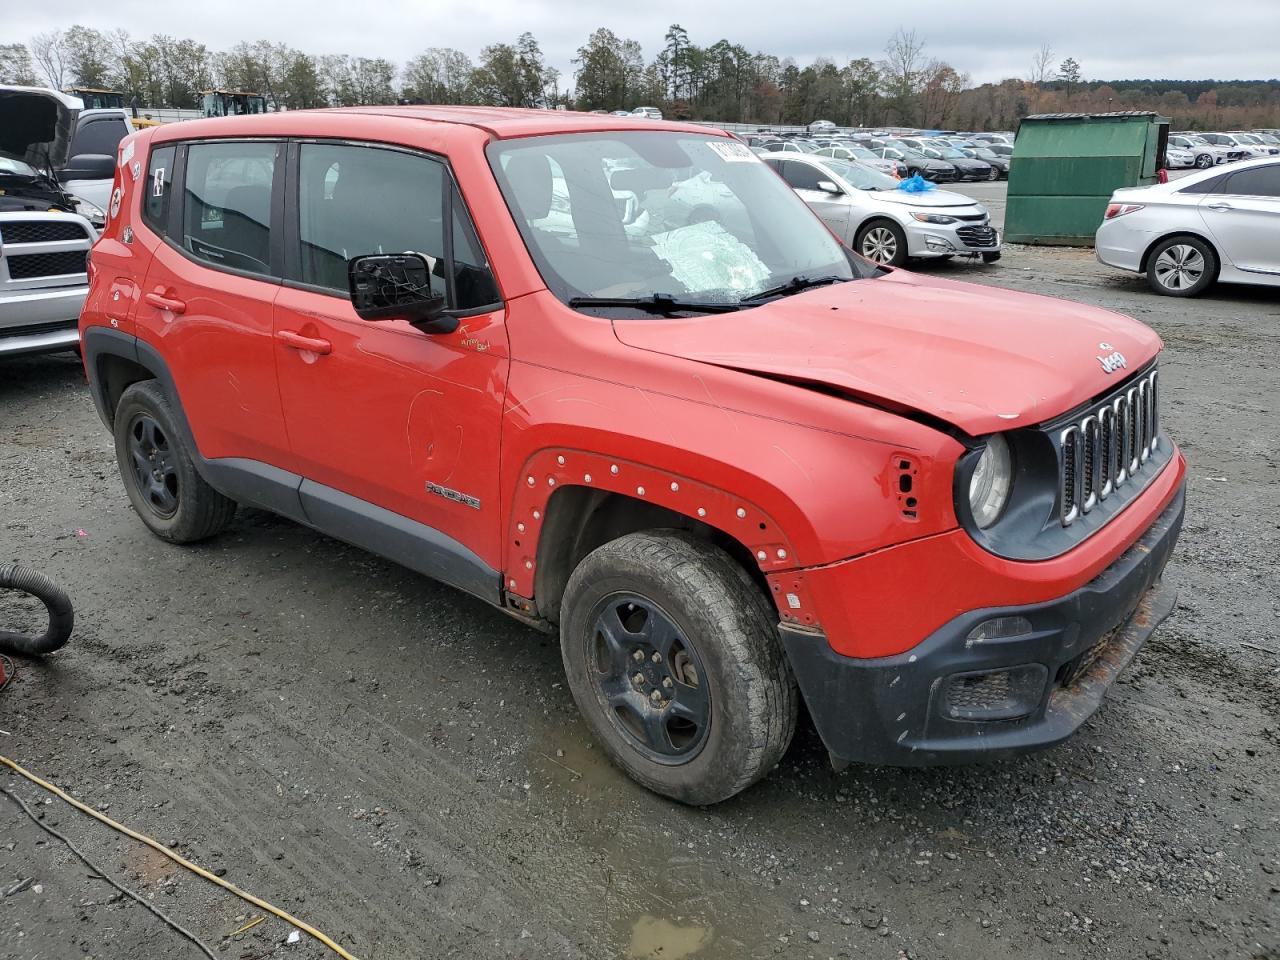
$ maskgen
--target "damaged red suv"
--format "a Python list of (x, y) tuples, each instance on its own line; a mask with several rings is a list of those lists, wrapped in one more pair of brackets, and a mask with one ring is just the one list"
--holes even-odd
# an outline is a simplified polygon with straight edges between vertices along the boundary
[(834, 760), (913, 765), (1003, 757), (1063, 740), (1081, 725), (1174, 602), (1161, 577), (1183, 519), (1184, 460), (1159, 423), (1158, 336), (1138, 322), (1096, 308), (881, 269), (849, 253), (794, 193), (740, 142), (703, 127), (608, 116), (474, 108), (365, 107), (195, 121), (142, 131), (122, 143), (108, 225), (92, 252), (92, 285), (81, 321), (83, 355), (95, 403), (114, 436), (124, 488), (141, 520), (159, 537), (184, 544), (217, 534), (242, 504), (273, 511), (453, 585), (560, 637), (569, 686), (591, 730), (619, 765), (647, 787), (690, 804), (722, 801), (764, 776), (786, 751), (803, 701)]

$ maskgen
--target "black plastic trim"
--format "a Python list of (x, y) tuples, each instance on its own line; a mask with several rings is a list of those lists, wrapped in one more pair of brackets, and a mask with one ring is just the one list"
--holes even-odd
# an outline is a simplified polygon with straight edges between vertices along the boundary
[[(1065, 596), (1041, 604), (972, 610), (956, 617), (908, 651), (891, 657), (856, 659), (836, 654), (820, 631), (783, 624), (779, 630), (795, 676), (818, 732), (832, 755), (845, 760), (906, 766), (932, 765), (1002, 758), (1050, 746), (1068, 737), (1098, 709), (1108, 688), (1174, 606), (1177, 592), (1159, 582), (1181, 528), (1185, 507), (1184, 488), (1179, 490), (1172, 501), (1133, 544), (1093, 581)], [(1048, 682), (1031, 714), (1014, 720), (982, 721), (948, 715), (940, 706), (947, 681), (956, 675), (993, 671), (1035, 663), (1045, 665)], [(1019, 616), (1029, 619), (1033, 631), (1020, 636), (970, 643), (967, 636), (981, 623), (991, 618)], [(1110, 634), (1096, 664), (1075, 682), (1062, 686), (1058, 679), (1067, 667)]]
[(170, 401), (185, 446), (201, 476), (216, 490), (237, 501), (276, 513), (357, 546), (502, 607), (502, 576), (467, 547), (440, 531), (343, 492), (266, 463), (246, 458), (205, 458), (200, 455), (175, 382), (165, 361), (151, 345), (134, 336), (96, 326), (85, 331), (82, 342), (91, 395), (104, 424), (110, 428), (112, 419), (106, 405), (105, 387), (98, 375), (102, 356), (115, 354), (147, 368), (160, 383)]

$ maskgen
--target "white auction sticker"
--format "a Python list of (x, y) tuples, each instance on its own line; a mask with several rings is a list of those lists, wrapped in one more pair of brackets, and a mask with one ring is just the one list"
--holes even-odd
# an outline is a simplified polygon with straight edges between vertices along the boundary
[(731, 140), (709, 141), (707, 145), (723, 159), (727, 162), (751, 162), (757, 160), (757, 156), (743, 143)]

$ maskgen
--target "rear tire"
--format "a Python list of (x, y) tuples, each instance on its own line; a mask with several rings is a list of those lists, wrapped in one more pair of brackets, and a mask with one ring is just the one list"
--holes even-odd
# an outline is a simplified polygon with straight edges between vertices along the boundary
[(1146, 274), (1150, 287), (1158, 294), (1177, 297), (1194, 297), (1204, 292), (1215, 280), (1218, 270), (1218, 258), (1212, 247), (1198, 237), (1184, 235), (1166, 238), (1158, 243), (1148, 254)]
[(163, 390), (154, 379), (133, 384), (125, 390), (115, 411), (114, 424), (116, 457), (126, 492), (138, 516), (156, 536), (173, 543), (188, 543), (205, 539), (221, 531), (232, 521), (237, 504), (210, 487), (200, 475), (182, 441), (176, 417)]
[(659, 530), (626, 535), (595, 550), (581, 561), (568, 581), (561, 609), (561, 648), (570, 690), (587, 724), (617, 765), (646, 788), (686, 804), (707, 805), (732, 797), (766, 775), (781, 759), (794, 734), (798, 708), (797, 690), (777, 633), (778, 618), (772, 604), (743, 568), (718, 547), (679, 531)]
[(1199, 169), (1207, 169), (1214, 165), (1213, 157), (1207, 154), (1197, 155), (1195, 159), (1195, 167)]
[(890, 220), (878, 219), (863, 225), (856, 234), (854, 245), (854, 251), (878, 264), (898, 267), (904, 265), (908, 258), (907, 238), (899, 225)]

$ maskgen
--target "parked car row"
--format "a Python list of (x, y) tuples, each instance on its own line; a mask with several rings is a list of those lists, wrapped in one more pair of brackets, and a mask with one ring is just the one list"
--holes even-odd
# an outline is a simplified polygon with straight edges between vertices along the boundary
[(1220, 133), (1177, 132), (1169, 136), (1166, 157), (1166, 166), (1172, 169), (1196, 168), (1205, 169), (1224, 163), (1280, 155), (1280, 138), (1268, 132), (1253, 132), (1235, 131)]

